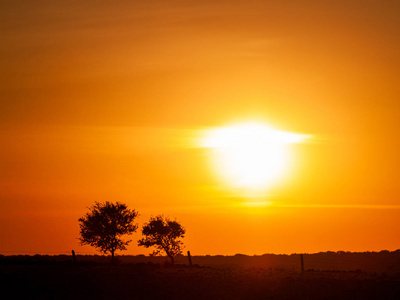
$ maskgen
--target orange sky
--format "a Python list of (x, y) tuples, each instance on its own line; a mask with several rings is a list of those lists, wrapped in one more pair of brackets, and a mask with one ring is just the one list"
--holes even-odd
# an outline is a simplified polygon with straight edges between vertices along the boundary
[[(116, 1), (108, 4), (96, 1), (11, 1), (1, 6), (0, 19), (0, 254), (32, 253), (95, 252), (93, 248), (78, 246), (79, 219), (95, 201), (121, 201), (140, 212), (140, 226), (152, 215), (163, 214), (177, 218), (187, 229), (186, 248), (194, 254), (248, 254), (332, 251), (368, 251), (400, 249), (399, 149), (400, 79), (400, 3), (396, 1)], [(237, 191), (224, 186), (214, 172), (208, 149), (197, 147), (196, 142), (202, 131), (244, 121), (263, 121), (278, 129), (313, 136), (301, 143), (290, 145), (291, 165), (285, 177), (270, 188), (263, 199), (271, 205), (258, 207), (246, 205), (253, 200)], [(126, 254), (149, 253), (135, 245), (140, 234), (135, 234)]]

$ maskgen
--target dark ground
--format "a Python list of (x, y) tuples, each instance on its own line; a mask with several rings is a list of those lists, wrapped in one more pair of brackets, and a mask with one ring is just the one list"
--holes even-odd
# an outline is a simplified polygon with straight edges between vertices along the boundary
[[(354, 270), (323, 270), (307, 269), (303, 276), (298, 269), (273, 267), (247, 267), (254, 257), (240, 256), (226, 258), (231, 262), (239, 259), (243, 265), (234, 264), (228, 265), (200, 266), (196, 265), (192, 267), (181, 264), (174, 267), (164, 263), (144, 262), (129, 263), (127, 258), (121, 257), (119, 264), (113, 265), (108, 262), (99, 262), (108, 258), (99, 256), (88, 258), (78, 257), (78, 263), (73, 263), (71, 257), (28, 256), (2, 257), (0, 259), (0, 299), (208, 299), (370, 299), (400, 299), (400, 274), (397, 269), (397, 262), (389, 263), (391, 272), (369, 272), (358, 269)], [(145, 261), (146, 257), (141, 256), (135, 259)], [(165, 262), (165, 258), (153, 258), (156, 260)], [(210, 263), (216, 257), (208, 257)]]
[(356, 271), (308, 271), (303, 275), (279, 269), (243, 269), (177, 266), (173, 267), (150, 264), (126, 264), (113, 266), (104, 264), (65, 264), (58, 263), (45, 265), (3, 265), (0, 269), (0, 275), (1, 299), (400, 299), (400, 275), (373, 274)]

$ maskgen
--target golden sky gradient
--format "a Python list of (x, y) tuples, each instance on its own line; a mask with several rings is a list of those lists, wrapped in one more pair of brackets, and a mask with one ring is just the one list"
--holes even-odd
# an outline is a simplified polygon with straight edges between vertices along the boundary
[[(140, 212), (140, 226), (152, 215), (163, 214), (177, 219), (187, 228), (186, 249), (195, 254), (250, 254), (334, 251), (361, 251), (394, 250), (400, 248), (399, 120), (400, 114), (400, 1), (344, 1), (112, 1), (25, 1), (2, 2), (0, 13), (0, 254), (32, 253), (95, 252), (93, 248), (78, 246), (79, 219), (95, 201), (121, 201)], [(289, 145), (290, 165), (285, 175), (256, 199), (222, 182), (213, 168), (210, 149), (199, 146), (198, 140), (205, 131), (243, 122), (263, 122), (278, 130), (311, 136), (301, 142)], [(135, 234), (126, 254), (149, 253), (135, 244), (140, 234)]]

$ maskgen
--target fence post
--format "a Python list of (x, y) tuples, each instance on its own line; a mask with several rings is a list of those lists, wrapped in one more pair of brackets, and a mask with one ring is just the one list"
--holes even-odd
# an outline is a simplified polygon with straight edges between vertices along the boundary
[(301, 274), (304, 275), (304, 265), (303, 254), (300, 254), (301, 264)]
[(192, 266), (192, 261), (190, 251), (187, 251), (189, 263), (189, 266)]

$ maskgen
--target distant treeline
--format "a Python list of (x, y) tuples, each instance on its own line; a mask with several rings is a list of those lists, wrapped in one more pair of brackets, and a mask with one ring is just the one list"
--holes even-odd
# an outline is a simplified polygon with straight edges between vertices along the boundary
[[(400, 274), (400, 249), (395, 251), (389, 251), (385, 250), (378, 252), (346, 252), (342, 251), (334, 252), (329, 251), (312, 254), (303, 254), (305, 271), (321, 270), (344, 271), (354, 271)], [(283, 255), (271, 254), (258, 255), (250, 256), (241, 254), (237, 254), (233, 256), (218, 255), (192, 256), (193, 264), (201, 266), (237, 268), (254, 268), (273, 269), (300, 270), (300, 254)], [(8, 256), (0, 255), (0, 264), (35, 264), (72, 263), (72, 259), (71, 255), (16, 255)], [(168, 258), (164, 256), (126, 255), (116, 256), (121, 264), (153, 264), (164, 265), (168, 263)], [(100, 255), (76, 255), (76, 262), (86, 264), (109, 263), (109, 257)], [(177, 257), (176, 264), (188, 264), (188, 258), (182, 255)]]

